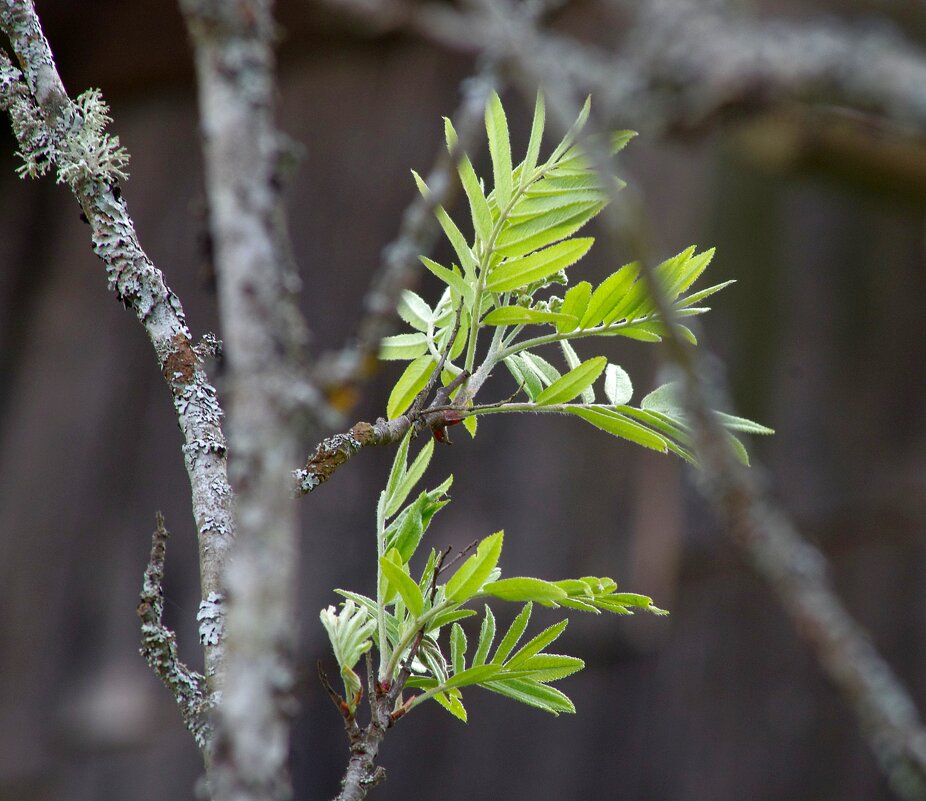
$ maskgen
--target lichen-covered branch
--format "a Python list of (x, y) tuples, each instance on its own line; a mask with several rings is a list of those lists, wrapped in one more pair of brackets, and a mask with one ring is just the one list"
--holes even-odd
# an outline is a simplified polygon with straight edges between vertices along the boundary
[(276, 30), (269, 0), (183, 0), (181, 4), (194, 50), (208, 194), (226, 364), (228, 368), (230, 473), (237, 499), (238, 540), (226, 573), (225, 627), (226, 661), (210, 784), (214, 799), (286, 799), (291, 795), (288, 767), (290, 721), (295, 703), (291, 695), (296, 624), (295, 589), (298, 544), (295, 509), (291, 494), (291, 472), (306, 432), (306, 408), (318, 398), (304, 379), (303, 348), (307, 334), (294, 297), (299, 284), (294, 279), (280, 208), (280, 165), (287, 146), (274, 124), (275, 66), (273, 47)]
[(462, 421), (464, 412), (449, 400), (449, 394), (470, 377), (468, 372), (464, 371), (445, 387), (438, 389), (428, 407), (423, 406), (428, 387), (419, 395), (420, 403), (416, 403), (408, 412), (392, 420), (379, 419), (373, 424), (361, 421), (352, 426), (349, 431), (331, 436), (320, 442), (304, 467), (293, 472), (297, 495), (305, 495), (326, 481), (355, 454), (364, 447), (397, 444), (411, 428), (415, 428), (416, 434), (429, 429), (440, 441), (447, 442), (445, 429)]
[[(153, 345), (160, 369), (171, 391), (177, 419), (184, 438), (184, 459), (191, 486), (192, 504), (198, 534), (202, 598), (222, 594), (222, 566), (234, 534), (221, 407), (203, 366), (203, 352), (193, 344), (180, 301), (141, 247), (117, 180), (123, 176), (127, 157), (116, 139), (103, 134), (108, 111), (94, 90), (72, 102), (65, 91), (31, 1), (5, 0), (0, 4), (0, 26), (9, 39), (23, 72), (12, 64), (4, 51), (0, 51), (0, 106), (8, 111), (24, 163), (21, 172), (35, 176), (56, 168), (59, 182), (67, 183), (79, 201), (91, 229), (92, 248), (105, 264), (109, 289), (136, 314)], [(211, 678), (221, 662), (221, 642), (205, 644), (206, 675)]]
[(182, 718), (200, 750), (206, 751), (211, 741), (211, 726), (207, 716), (210, 706), (210, 697), (205, 677), (190, 668), (180, 660), (177, 650), (175, 633), (165, 626), (162, 621), (164, 604), (162, 585), (164, 574), (167, 541), (169, 534), (164, 525), (163, 518), (159, 512), (156, 517), (156, 527), (153, 533), (150, 559), (146, 569), (137, 613), (141, 621), (142, 644), (140, 650), (147, 663), (170, 691), (178, 704)]

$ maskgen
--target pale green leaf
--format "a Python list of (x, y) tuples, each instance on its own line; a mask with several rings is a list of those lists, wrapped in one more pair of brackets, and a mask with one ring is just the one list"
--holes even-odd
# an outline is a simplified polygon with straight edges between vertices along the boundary
[(594, 241), (592, 238), (578, 238), (559, 243), (529, 255), (507, 260), (494, 269), (489, 275), (486, 286), (490, 291), (497, 292), (509, 291), (546, 278), (578, 261), (586, 254)]
[(553, 365), (537, 354), (527, 351), (523, 351), (520, 355), (524, 361), (528, 362), (533, 369), (535, 373), (540, 379), (542, 384), (548, 386), (560, 378), (561, 374)]
[(521, 165), (520, 172), (520, 182), (522, 186), (529, 180), (537, 164), (545, 123), (545, 105), (542, 93), (538, 92), (536, 99), (531, 131), (525, 158)]
[(615, 436), (620, 437), (660, 452), (665, 452), (668, 446), (666, 440), (658, 434), (612, 410), (604, 408), (594, 408), (572, 407), (567, 410), (599, 428)]
[[(536, 681), (544, 683), (564, 678), (577, 672), (585, 667), (584, 661), (578, 658), (564, 655), (543, 653), (536, 655), (522, 662), (518, 667), (519, 671), (529, 672), (528, 677)], [(590, 607), (594, 612), (598, 613), (597, 609)]]
[(640, 268), (635, 262), (622, 267), (607, 278), (596, 288), (589, 301), (585, 313), (580, 321), (580, 328), (591, 328), (602, 323), (609, 324), (620, 317), (614, 316), (619, 313), (621, 302), (636, 279)]
[(758, 435), (773, 435), (775, 431), (754, 421), (744, 418), (720, 412), (715, 412), (720, 422), (727, 428), (732, 431)]
[[(560, 340), (560, 346), (568, 365), (572, 369), (577, 367), (582, 363), (580, 358), (568, 340)], [(595, 402), (595, 394), (593, 385), (589, 385), (581, 394), (584, 404), (592, 404)]]
[[(476, 268), (476, 262), (471, 250), (459, 229), (441, 205), (435, 209), (435, 214), (444, 232), (451, 244), (467, 277), (474, 279)], [(430, 199), (431, 193), (424, 181), (416, 172), (412, 171), (413, 176), (422, 195), (426, 200)]]
[(436, 693), (433, 697), (441, 706), (453, 715), (464, 722), (467, 722), (467, 713), (460, 699), (459, 691), (452, 690), (446, 694), (442, 692)]
[(495, 635), (496, 624), (494, 615), (488, 605), (485, 605), (485, 614), (480, 629), (480, 634), (476, 652), (472, 661), (473, 666), (481, 665), (485, 663)]
[(543, 388), (531, 365), (525, 362), (518, 354), (505, 357), (504, 362), (508, 368), (517, 383), (521, 386), (532, 401), (539, 395)]
[(408, 609), (416, 618), (422, 614), (424, 602), (421, 591), (417, 584), (401, 566), (382, 556), (379, 561), (382, 572), (392, 587), (396, 590)]
[(506, 669), (514, 670), (520, 668), (522, 664), (545, 648), (561, 636), (568, 624), (568, 619), (564, 619), (549, 627), (534, 637), (518, 650), (505, 664)]
[[(582, 281), (569, 289), (565, 294), (560, 313), (567, 317), (575, 316), (578, 323), (585, 315), (591, 295), (591, 284), (586, 281)], [(577, 324), (557, 322), (557, 333), (567, 333), (575, 329)]]
[(568, 207), (583, 206), (587, 204), (606, 201), (607, 197), (603, 192), (596, 190), (576, 192), (557, 194), (527, 194), (518, 201), (510, 213), (509, 218), (513, 222), (520, 222), (526, 219), (535, 217), (543, 213)]
[(735, 280), (729, 280), (696, 292), (680, 301), (678, 305), (679, 308), (687, 308), (693, 306), (708, 297), (735, 283)]
[(423, 265), (433, 274), (446, 284), (456, 291), (464, 300), (468, 308), (472, 308), (474, 301), (474, 291), (472, 285), (465, 280), (460, 274), (444, 267), (430, 259), (424, 256), (420, 256), (419, 258)]
[(592, 201), (555, 208), (541, 214), (510, 223), (503, 228), (496, 241), (495, 251), (506, 257), (524, 254), (545, 246), (564, 238), (579, 229), (600, 212), (604, 205), (601, 201)]
[(483, 539), (479, 544), (476, 554), (468, 558), (455, 573), (447, 583), (445, 593), (448, 600), (463, 603), (477, 593), (496, 567), (502, 548), (504, 533), (500, 531)]
[(503, 669), (501, 665), (491, 664), (483, 664), (479, 665), (475, 665), (467, 669), (457, 672), (446, 682), (442, 686), (446, 688), (455, 688), (477, 684), (481, 684), (499, 674)]
[(547, 245), (569, 237), (583, 227), (597, 211), (591, 213), (587, 211), (580, 211), (557, 224), (549, 228), (542, 228), (534, 233), (518, 225), (516, 232), (512, 229), (512, 235), (506, 238), (505, 244), (497, 244), (494, 251), (499, 255), (506, 258), (513, 258), (523, 256)]
[(407, 456), (411, 440), (412, 433), (410, 430), (402, 439), (396, 451), (387, 481), (386, 487), (380, 498), (383, 514), (385, 517), (385, 509), (389, 500), (404, 477), (407, 470)]
[(433, 317), (433, 312), (427, 303), (418, 295), (409, 289), (402, 291), (397, 307), (397, 311), (400, 317), (417, 331), (426, 332)]
[(680, 382), (674, 381), (662, 385), (645, 396), (640, 403), (641, 408), (650, 411), (658, 412), (672, 417), (676, 417), (684, 414), (684, 405), (682, 401), (682, 388)]
[(483, 592), (506, 601), (532, 601), (547, 605), (554, 604), (567, 596), (565, 591), (551, 582), (529, 577), (513, 577), (487, 583), (482, 589)]
[[(491, 237), (493, 226), (492, 214), (471, 162), (464, 152), (457, 154), (457, 167), (461, 182), (468, 199), (475, 233), (477, 238), (484, 242), (488, 242)], [(458, 141), (457, 135), (449, 118), (445, 118), (445, 135), (449, 152), (453, 153)]]
[(430, 461), (434, 448), (434, 439), (428, 439), (411, 466), (398, 482), (391, 495), (387, 497), (385, 512), (387, 519), (395, 514), (405, 501), (411, 491), (423, 475)]
[(460, 674), (466, 669), (465, 660), (465, 655), (467, 648), (467, 639), (465, 633), (459, 623), (454, 622), (452, 627), (450, 636), (451, 664), (454, 675)]
[(554, 150), (547, 162), (547, 165), (555, 165), (572, 145), (585, 126), (589, 117), (591, 104), (591, 97), (588, 95), (578, 117), (562, 140)]
[(526, 308), (519, 306), (503, 306), (492, 311), (483, 319), (482, 323), (490, 326), (555, 323), (567, 325), (571, 323), (575, 328), (575, 318), (560, 313)]
[(417, 395), (426, 385), (436, 363), (432, 356), (426, 355), (417, 358), (408, 365), (391, 391), (387, 406), (387, 419), (393, 419), (404, 413), (412, 403)]
[(493, 92), (490, 97), (486, 107), (485, 116), (485, 121), (488, 138), (490, 154), (492, 162), (496, 204), (499, 210), (504, 210), (507, 206), (512, 195), (512, 165), (509, 133), (506, 116), (500, 99), (497, 93)]
[(607, 364), (607, 358), (602, 356), (589, 359), (554, 382), (537, 396), (534, 402), (540, 405), (547, 405), (567, 403), (596, 381)]
[(611, 404), (617, 406), (627, 404), (631, 398), (633, 390), (631, 380), (627, 372), (620, 366), (614, 364), (610, 364), (605, 368), (604, 391)]
[(528, 602), (515, 618), (499, 645), (492, 659), (492, 663), (500, 665), (504, 663), (510, 653), (517, 644), (524, 632), (530, 619), (532, 610), (532, 603)]
[(475, 610), (467, 609), (454, 609), (447, 610), (435, 616), (427, 626), (428, 632), (435, 632), (444, 626), (462, 619), (471, 617), (477, 614)]
[(488, 689), (523, 703), (557, 715), (562, 712), (575, 713), (575, 707), (567, 696), (554, 688), (531, 679), (523, 678), (489, 681), (481, 685)]
[(410, 333), (386, 337), (380, 342), (379, 359), (384, 360), (408, 360), (417, 358), (427, 351), (427, 336), (423, 333)]

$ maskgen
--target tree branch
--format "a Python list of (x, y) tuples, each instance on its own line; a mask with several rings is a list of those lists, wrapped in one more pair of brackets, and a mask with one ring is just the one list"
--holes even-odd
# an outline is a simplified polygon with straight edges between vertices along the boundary
[[(0, 50), (0, 106), (9, 113), (24, 162), (21, 174), (40, 175), (56, 167), (58, 180), (69, 185), (90, 225), (93, 250), (105, 264), (109, 289), (135, 313), (153, 345), (161, 372), (171, 391), (176, 415), (184, 439), (183, 452), (191, 489), (193, 511), (198, 537), (202, 599), (222, 595), (221, 573), (227, 550), (234, 537), (230, 490), (226, 472), (226, 446), (221, 424), (222, 410), (203, 366), (202, 353), (193, 345), (180, 300), (166, 284), (164, 277), (141, 248), (117, 180), (122, 176), (127, 157), (116, 140), (103, 133), (107, 109), (93, 90), (72, 102), (65, 91), (31, 1), (5, 0), (0, 4), (0, 25), (7, 36), (25, 74), (14, 67), (4, 51)], [(217, 640), (204, 642), (206, 675), (211, 682), (222, 660), (222, 642)]]
[(165, 527), (162, 515), (159, 511), (156, 516), (156, 528), (153, 533), (150, 559), (146, 570), (137, 613), (141, 621), (142, 643), (140, 651), (149, 666), (159, 677), (175, 698), (180, 709), (182, 718), (198, 747), (205, 752), (211, 743), (212, 728), (206, 716), (210, 706), (210, 699), (205, 677), (192, 670), (178, 658), (175, 633), (165, 626), (162, 619), (164, 603), (162, 586), (166, 553), (166, 545), (169, 534)]
[(303, 351), (307, 335), (294, 295), (299, 287), (292, 271), (288, 241), (282, 225), (280, 161), (287, 147), (273, 120), (275, 91), (274, 23), (270, 0), (182, 0), (181, 5), (194, 48), (212, 237), (215, 248), (221, 318), (228, 366), (229, 436), (232, 447), (231, 476), (237, 492), (238, 543), (227, 568), (226, 671), (210, 786), (215, 799), (272, 801), (291, 797), (288, 763), (296, 622), (295, 595), (298, 543), (295, 508), (291, 498), (291, 471), (307, 429), (305, 411), (324, 407), (306, 378)]

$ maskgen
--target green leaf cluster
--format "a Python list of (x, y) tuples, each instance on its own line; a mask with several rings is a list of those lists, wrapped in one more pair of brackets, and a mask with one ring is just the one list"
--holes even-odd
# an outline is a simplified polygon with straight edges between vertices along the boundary
[[(633, 384), (625, 369), (600, 355), (582, 361), (573, 344), (577, 339), (618, 336), (642, 342), (658, 342), (666, 335), (666, 321), (661, 318), (636, 263), (624, 264), (596, 285), (584, 280), (571, 283), (574, 265), (588, 253), (595, 239), (575, 235), (606, 206), (613, 190), (624, 185), (616, 176), (603, 178), (590, 166), (581, 137), (591, 108), (588, 100), (572, 128), (544, 161), (540, 156), (545, 124), (544, 99), (538, 94), (528, 146), (521, 163), (514, 163), (506, 113), (496, 93), (486, 106), (485, 123), (492, 168), (491, 188), (478, 176), (467, 154), (457, 154), (457, 135), (450, 120), (445, 120), (446, 147), (458, 157), (457, 168), (469, 207), (468, 234), (439, 206), (435, 212), (456, 258), (445, 266), (422, 256), (423, 265), (446, 286), (434, 309), (412, 291), (403, 295), (398, 312), (415, 331), (383, 339), (381, 358), (409, 361), (389, 397), (388, 417), (404, 414), (428, 380), (442, 354), (447, 354), (442, 379), (445, 385), (464, 369), (474, 374), (463, 389), (461, 406), (469, 431), (475, 435), (475, 417), (482, 414), (525, 411), (563, 413), (575, 416), (613, 435), (661, 452), (672, 452), (693, 462), (690, 428), (678, 410), (652, 409), (653, 392), (638, 406), (632, 406)], [(714, 249), (699, 252), (692, 246), (659, 264), (654, 271), (673, 309), (678, 333), (696, 345), (696, 335), (680, 321), (709, 311), (703, 302), (733, 281), (693, 289), (713, 259)], [(523, 394), (523, 402), (474, 405), (474, 396), (498, 364), (504, 364)], [(740, 418), (725, 418), (731, 431), (770, 434), (770, 429)], [(621, 130), (610, 137), (611, 152), (618, 153), (635, 134)], [(744, 462), (749, 463), (743, 443), (731, 433), (731, 444)], [(416, 173), (418, 188), (426, 198), (431, 191)], [(602, 401), (597, 401), (595, 385), (601, 378)]]
[[(339, 616), (330, 608), (322, 613), (351, 699), (361, 687), (353, 669), (359, 657), (375, 644), (381, 655), (379, 681), (394, 683), (403, 671), (408, 671), (407, 687), (422, 691), (406, 703), (409, 709), (431, 698), (460, 719), (466, 720), (461, 688), (478, 686), (555, 714), (575, 711), (569, 698), (550, 684), (583, 668), (581, 659), (545, 651), (567, 627), (566, 619), (549, 627), (515, 650), (526, 630), (534, 603), (553, 608), (563, 607), (597, 614), (603, 611), (627, 615), (638, 609), (665, 615), (647, 596), (619, 592), (613, 579), (594, 577), (556, 581), (527, 577), (502, 578), (499, 564), (505, 536), (501, 530), (481, 540), (469, 557), (448, 563), (432, 548), (420, 573), (410, 565), (436, 512), (450, 501), (446, 494), (452, 478), (406, 502), (433, 454), (433, 441), (429, 441), (409, 464), (410, 435), (400, 445), (378, 506), (379, 546), (377, 598), (351, 591), (337, 590), (347, 599)], [(520, 612), (493, 650), (497, 625), (491, 607), (483, 605), (478, 641), (471, 657), (467, 657), (467, 635), (459, 621), (479, 614), (467, 605), (485, 597), (524, 604)]]

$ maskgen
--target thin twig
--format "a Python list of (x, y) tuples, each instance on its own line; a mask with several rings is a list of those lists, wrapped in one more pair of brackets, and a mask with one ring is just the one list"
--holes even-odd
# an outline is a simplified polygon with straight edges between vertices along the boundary
[(164, 597), (162, 589), (168, 534), (162, 515), (159, 511), (156, 515), (156, 527), (153, 533), (150, 557), (146, 570), (137, 613), (141, 621), (142, 643), (140, 651), (146, 662), (170, 691), (179, 706), (182, 718), (198, 747), (205, 752), (211, 740), (211, 727), (207, 715), (210, 705), (210, 697), (204, 676), (190, 668), (180, 660), (177, 649), (175, 633), (163, 624)]
[(382, 265), (374, 277), (363, 301), (364, 315), (358, 326), (355, 341), (343, 348), (321, 355), (313, 372), (315, 382), (328, 397), (353, 398), (356, 394), (351, 388), (373, 375), (378, 363), (376, 357), (382, 339), (395, 331), (397, 324), (396, 307), (402, 291), (412, 286), (420, 270), (419, 256), (430, 252), (436, 242), (439, 229), (434, 211), (450, 202), (460, 187), (454, 164), (461, 153), (475, 151), (482, 141), (480, 134), (486, 100), (494, 84), (491, 65), (489, 63), (478, 76), (467, 79), (462, 86), (463, 96), (461, 104), (451, 117), (459, 140), (451, 153), (442, 147), (425, 180), (431, 192), (427, 198), (417, 196), (404, 212), (397, 238), (384, 248)]

